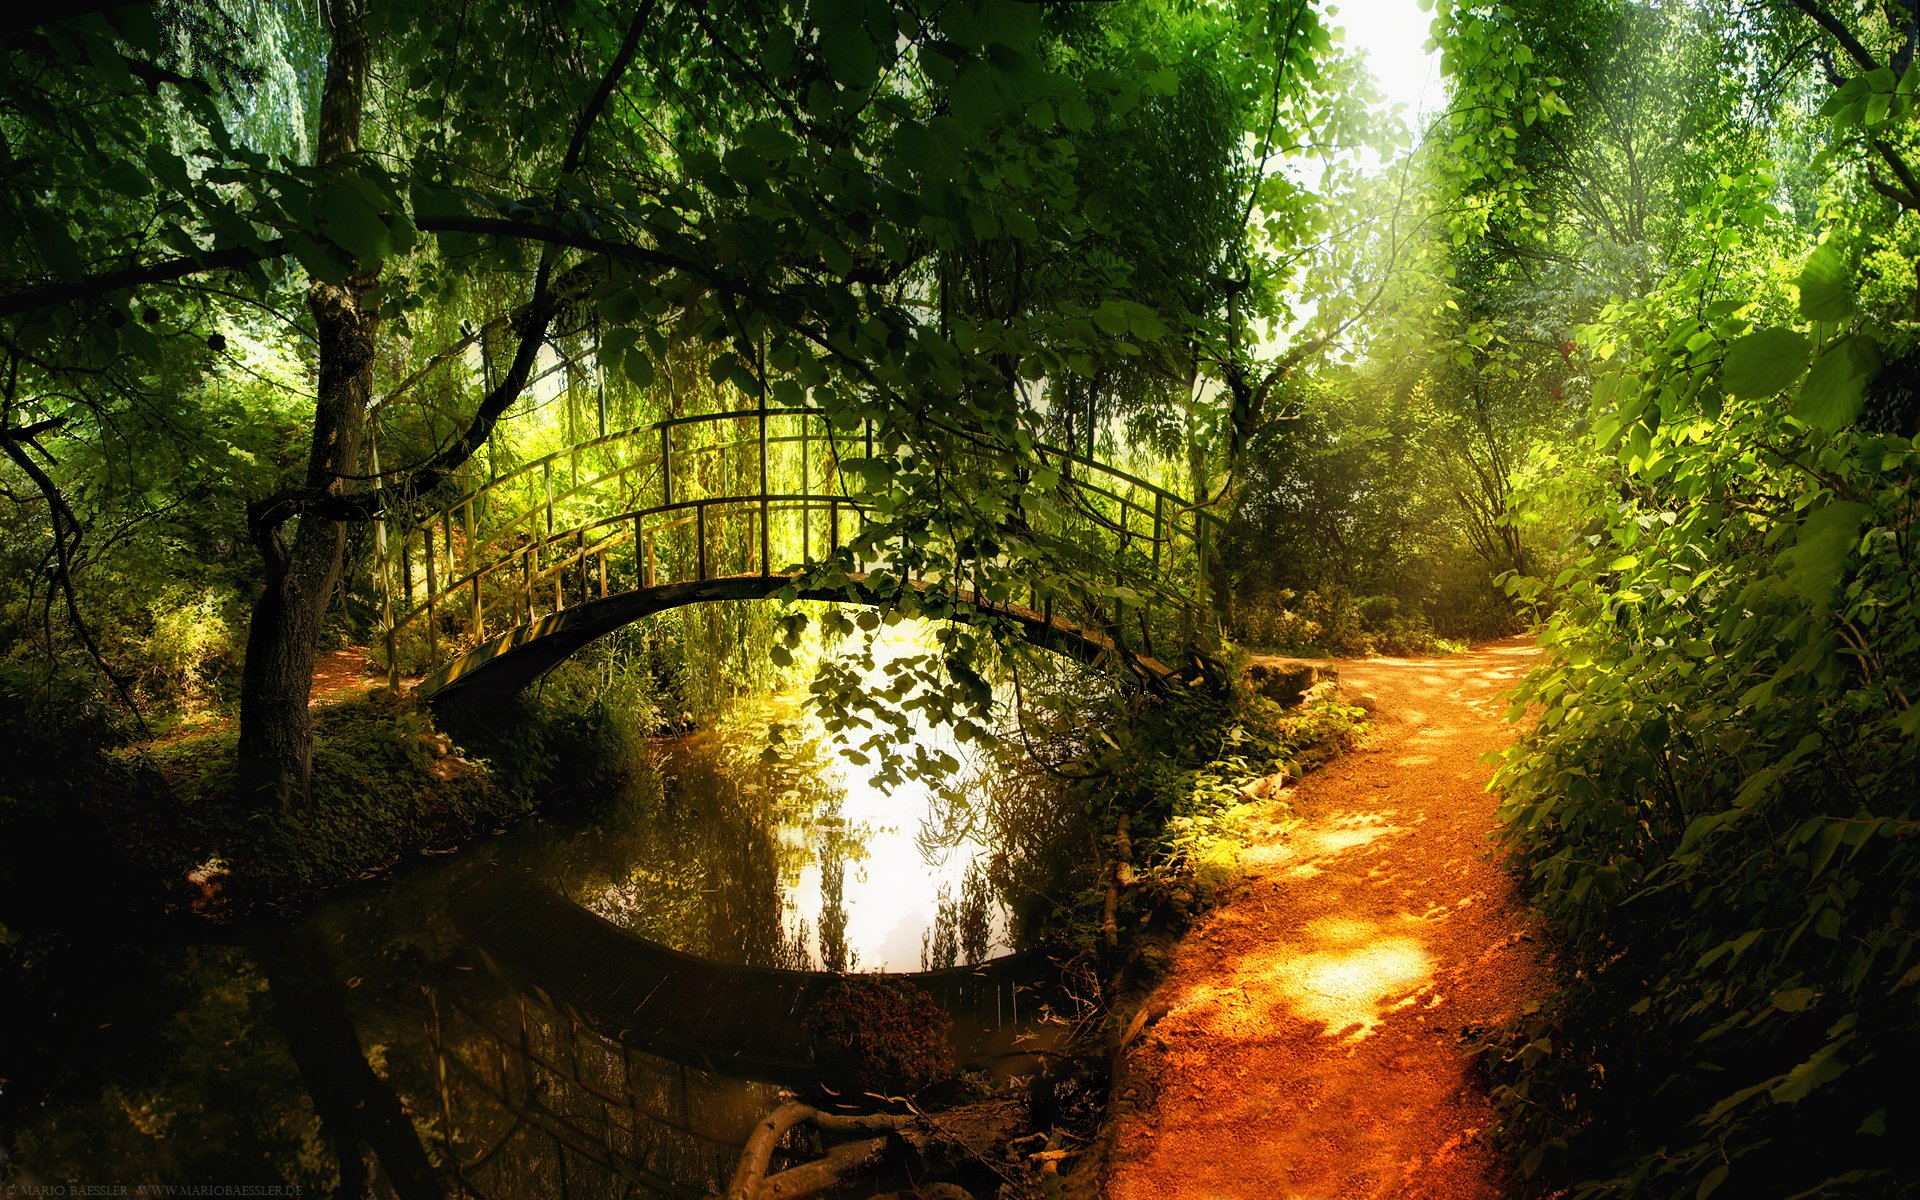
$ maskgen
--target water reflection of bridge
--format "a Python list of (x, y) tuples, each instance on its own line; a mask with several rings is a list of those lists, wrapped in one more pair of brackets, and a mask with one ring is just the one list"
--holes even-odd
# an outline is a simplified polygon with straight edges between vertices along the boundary
[(521, 994), (494, 998), (489, 1002), (428, 988), (428, 1040), (437, 1074), (439, 1150), (460, 1194), (492, 1200), (526, 1197), (702, 1197), (723, 1185), (755, 1120), (776, 1101), (771, 1086), (731, 1080), (646, 1054), (600, 1033), (573, 1014)]
[[(840, 976), (833, 973), (736, 966), (690, 956), (626, 932), (525, 876), (495, 871), (470, 885), (454, 909), (468, 952), (487, 969), (471, 973), (475, 987), (428, 989), (429, 1039), (438, 1077), (440, 1144), (457, 1183), (468, 1196), (704, 1196), (721, 1189), (752, 1126), (776, 1100), (775, 1084), (803, 1085), (814, 1079), (813, 1059), (804, 1028), (805, 1016)], [(972, 967), (902, 974), (953, 1014), (956, 1059), (969, 1068), (1007, 1071), (1030, 1062), (1062, 1027), (1035, 1023), (1054, 966), (1042, 955), (1019, 955)]]
[[(819, 411), (763, 408), (671, 419), (586, 440), (491, 478), (427, 511), (377, 524), (375, 569), (383, 598), (382, 627), (390, 674), (397, 685), (403, 661), (428, 667), (427, 692), (489, 680), (514, 688), (586, 642), (639, 617), (681, 604), (772, 595), (832, 559), (848, 569), (808, 595), (864, 603), (884, 602), (904, 571), (896, 549), (861, 537), (881, 499), (850, 484), (842, 465), (874, 456), (872, 429), (837, 431)], [(1033, 640), (1086, 657), (1152, 655), (1157, 637), (1190, 632), (1199, 568), (1215, 517), (1168, 489), (1120, 468), (1055, 448), (1034, 448), (1020, 523), (1062, 557), (1026, 596), (976, 595), (961, 578), (911, 582), (941, 588), (958, 608), (996, 613)]]

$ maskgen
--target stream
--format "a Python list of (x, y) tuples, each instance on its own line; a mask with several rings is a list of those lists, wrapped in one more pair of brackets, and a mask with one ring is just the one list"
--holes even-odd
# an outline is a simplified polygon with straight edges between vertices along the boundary
[[(645, 955), (711, 974), (709, 964), (794, 970), (914, 972), (956, 967), (1027, 949), (1052, 893), (1071, 887), (1056, 866), (1079, 856), (1085, 830), (1041, 789), (1002, 786), (991, 755), (957, 745), (947, 729), (922, 728), (915, 739), (962, 761), (952, 778), (879, 790), (817, 726), (765, 762), (767, 723), (795, 724), (796, 697), (740, 706), (717, 729), (649, 743), (646, 769), (617, 795), (554, 797), (541, 814), (453, 854), (422, 860), (322, 901), (296, 928), (186, 940), (182, 932), (77, 935), (48, 951), (24, 1026), (48, 1031), (34, 1103), (0, 1092), (11, 1185), (123, 1189), (170, 1185), (282, 1188), (249, 1194), (308, 1194), (333, 1187), (334, 1157), (321, 1113), (375, 1100), (366, 1119), (403, 1142), (410, 1124), (426, 1157), (412, 1166), (448, 1193), (481, 1196), (702, 1196), (723, 1182), (752, 1123), (777, 1101), (777, 1089), (711, 1052), (635, 1036), (604, 1004), (584, 1012), (577, 989), (515, 969), (506, 946), (531, 947), (583, 978), (621, 969), (595, 946), (637, 935)], [(984, 1021), (1001, 1033), (987, 1074), (1018, 1069), (1011, 1046), (1048, 1019), (1036, 1002), (988, 987)], [(539, 900), (524, 907), (491, 899), (503, 879)], [(405, 1176), (404, 1152), (380, 1155), (380, 1169)]]

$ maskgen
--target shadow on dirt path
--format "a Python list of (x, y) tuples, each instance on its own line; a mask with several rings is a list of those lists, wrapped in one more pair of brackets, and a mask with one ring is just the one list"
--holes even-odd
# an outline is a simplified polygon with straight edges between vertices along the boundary
[(1502, 871), (1487, 859), (1498, 800), (1484, 789), (1492, 768), (1482, 758), (1512, 740), (1502, 695), (1525, 674), (1536, 652), (1528, 641), (1511, 638), (1447, 659), (1380, 659), (1338, 662), (1343, 691), (1365, 693), (1376, 706), (1373, 731), (1361, 748), (1281, 794), (1270, 816), (1253, 820), (1240, 884), (1189, 934), (1148, 1010), (1165, 1014), (1132, 1045), (1108, 1191), (1115, 1200), (1370, 1200), (1387, 1197), (1456, 1200), (1498, 1197), (1499, 1166), (1484, 1139), (1494, 1111), (1470, 1080), (1461, 1030), (1500, 1022), (1539, 995), (1542, 979), (1525, 918)]

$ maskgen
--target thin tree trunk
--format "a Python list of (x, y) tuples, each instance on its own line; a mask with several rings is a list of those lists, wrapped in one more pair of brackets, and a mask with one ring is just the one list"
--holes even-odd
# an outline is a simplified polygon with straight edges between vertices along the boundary
[[(345, 542), (345, 525), (311, 511), (296, 519), (290, 539), (283, 525), (267, 516), (256, 523), (255, 538), (264, 563), (265, 583), (253, 610), (242, 682), (238, 765), (243, 798), (285, 812), (308, 798), (311, 774), (312, 734), (308, 702), (317, 643), (328, 599), (339, 579)], [(306, 487), (345, 491), (344, 478), (360, 474), (362, 435), (372, 388), (377, 317), (364, 303), (376, 279), (358, 275), (339, 285), (313, 281), (307, 294), (317, 333), (318, 395)], [(333, 0), (328, 10), (333, 23), (332, 49), (322, 97), (317, 164), (325, 168), (358, 153), (369, 53), (360, 0)]]

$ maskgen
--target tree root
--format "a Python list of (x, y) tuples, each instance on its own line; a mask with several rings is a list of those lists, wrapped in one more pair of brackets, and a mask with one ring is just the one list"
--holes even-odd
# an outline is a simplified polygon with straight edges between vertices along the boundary
[[(926, 1114), (832, 1114), (795, 1101), (784, 1102), (757, 1125), (747, 1139), (731, 1182), (718, 1200), (805, 1200), (851, 1182), (880, 1164), (895, 1150), (904, 1149), (921, 1163), (947, 1167), (974, 1160), (1000, 1171), (995, 1159), (1025, 1121), (1024, 1104), (999, 1099), (933, 1116)], [(832, 1146), (821, 1157), (769, 1174), (774, 1152), (791, 1131), (807, 1123), (824, 1134), (856, 1137)], [(929, 1200), (961, 1200), (970, 1194), (953, 1184), (930, 1184), (894, 1195)]]

